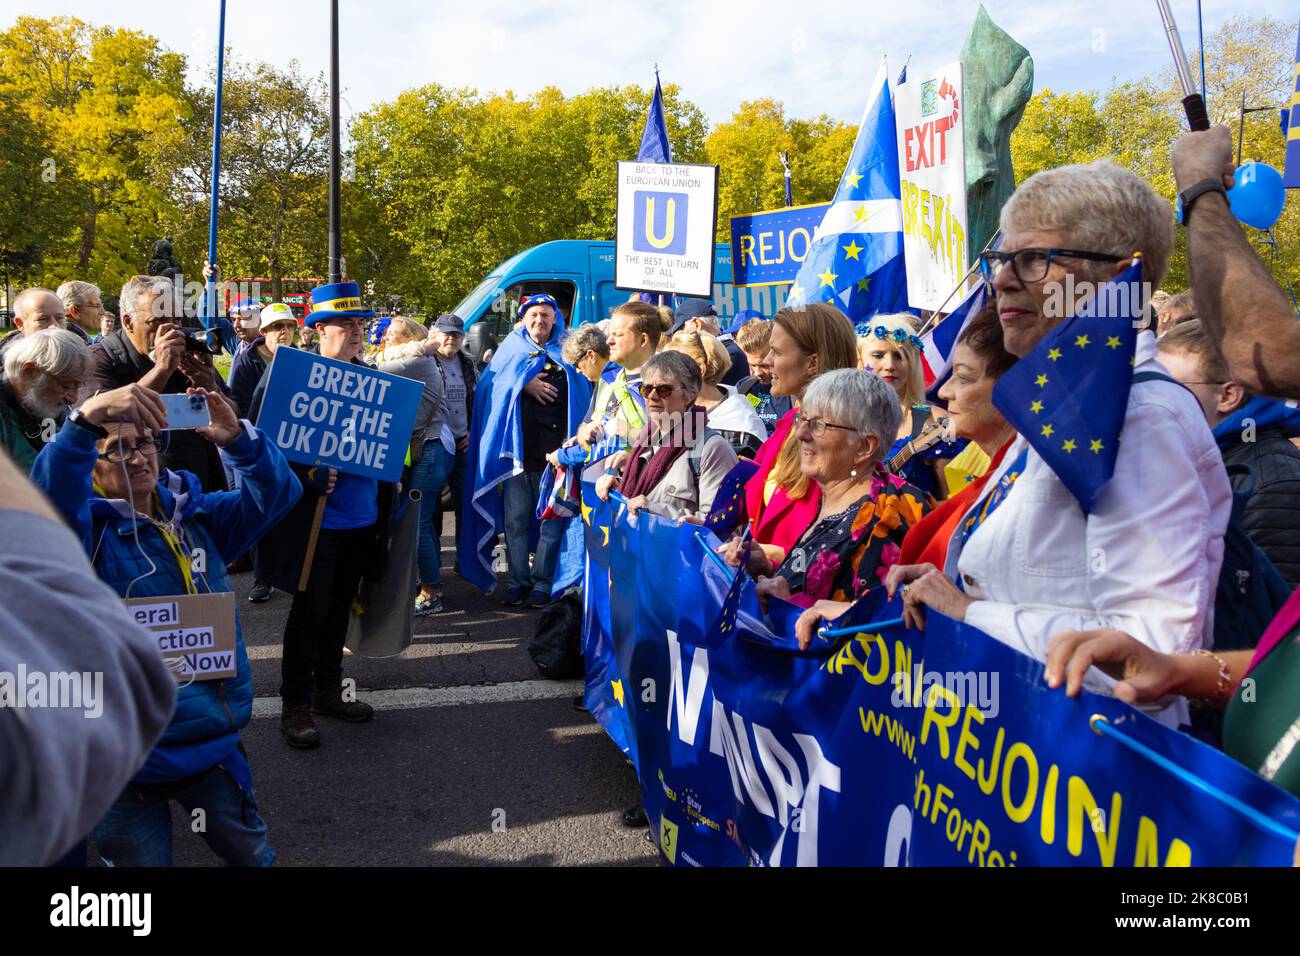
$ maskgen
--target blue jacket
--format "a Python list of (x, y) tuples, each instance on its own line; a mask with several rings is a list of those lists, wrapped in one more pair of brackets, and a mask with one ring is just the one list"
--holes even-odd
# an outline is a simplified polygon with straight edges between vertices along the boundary
[[(136, 520), (127, 501), (95, 496), (91, 476), (97, 457), (94, 434), (69, 421), (37, 457), (31, 475), (82, 542), (100, 578), (121, 595), (140, 597), (186, 593), (185, 583), (175, 557), (160, 531), (150, 521)], [(245, 433), (224, 449), (242, 481), (237, 491), (204, 493), (195, 474), (163, 470), (156, 487), (164, 514), (171, 515), (190, 553), (201, 547), (206, 554), (206, 571), (193, 577), (198, 592), (227, 592), (233, 590), (225, 567), (273, 526), (302, 495), (301, 485), (275, 445), (246, 423)], [(253, 691), (251, 670), (236, 614), (237, 675), (226, 680), (194, 682), (180, 689), (173, 718), (136, 779), (140, 782), (166, 782), (199, 773), (223, 761), (239, 743), (238, 732), (251, 718)]]

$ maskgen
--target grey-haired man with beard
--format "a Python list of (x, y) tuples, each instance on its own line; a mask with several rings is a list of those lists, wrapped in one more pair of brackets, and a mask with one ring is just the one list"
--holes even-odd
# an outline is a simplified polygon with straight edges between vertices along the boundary
[(5, 351), (0, 369), (0, 442), (24, 473), (30, 473), (32, 464), (47, 440), (52, 438), (89, 378), (92, 362), (89, 348), (75, 333), (59, 328), (47, 328), (25, 335)]

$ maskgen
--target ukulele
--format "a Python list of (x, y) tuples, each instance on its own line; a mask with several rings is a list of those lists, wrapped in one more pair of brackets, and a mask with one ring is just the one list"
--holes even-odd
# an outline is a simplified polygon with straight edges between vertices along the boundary
[(886, 465), (889, 471), (895, 474), (900, 474), (902, 468), (916, 455), (925, 451), (944, 440), (944, 433), (950, 422), (948, 417), (932, 418), (921, 432), (894, 455), (887, 460)]

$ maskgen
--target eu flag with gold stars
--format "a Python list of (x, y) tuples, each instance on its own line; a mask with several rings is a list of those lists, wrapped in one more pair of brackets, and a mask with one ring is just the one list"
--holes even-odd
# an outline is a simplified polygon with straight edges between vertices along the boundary
[(883, 312), (895, 312), (907, 309), (906, 275), (904, 270), (901, 195), (894, 108), (883, 63), (872, 85), (870, 97), (855, 144), (835, 196), (814, 236), (808, 253), (788, 293), (787, 304), (797, 307), (812, 302), (830, 302), (844, 311), (853, 322)]
[(748, 521), (745, 487), (752, 476), (757, 473), (758, 467), (756, 463), (747, 459), (740, 459), (722, 480), (714, 499), (711, 510), (704, 523), (706, 527), (721, 539), (729, 537), (736, 528)]
[(1284, 133), (1287, 138), (1283, 181), (1286, 188), (1300, 188), (1300, 34), (1297, 39), (1293, 95), (1287, 106), (1284, 122)]
[[(1112, 477), (1131, 386), (1138, 325), (1143, 312), (1141, 259), (1105, 284), (1074, 314), (1054, 327), (1035, 348), (1001, 377), (994, 389), (993, 403), (1072, 492), (1086, 514), (1100, 489)], [(1065, 284), (1065, 299), (1076, 290)]]

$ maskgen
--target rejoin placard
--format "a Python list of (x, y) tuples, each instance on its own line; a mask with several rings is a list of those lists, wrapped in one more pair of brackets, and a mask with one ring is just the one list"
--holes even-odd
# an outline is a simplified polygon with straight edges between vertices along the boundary
[(290, 348), (277, 349), (258, 425), (290, 461), (308, 465), (333, 467), (344, 473), (391, 482), (399, 480), (423, 390), (422, 382)]

